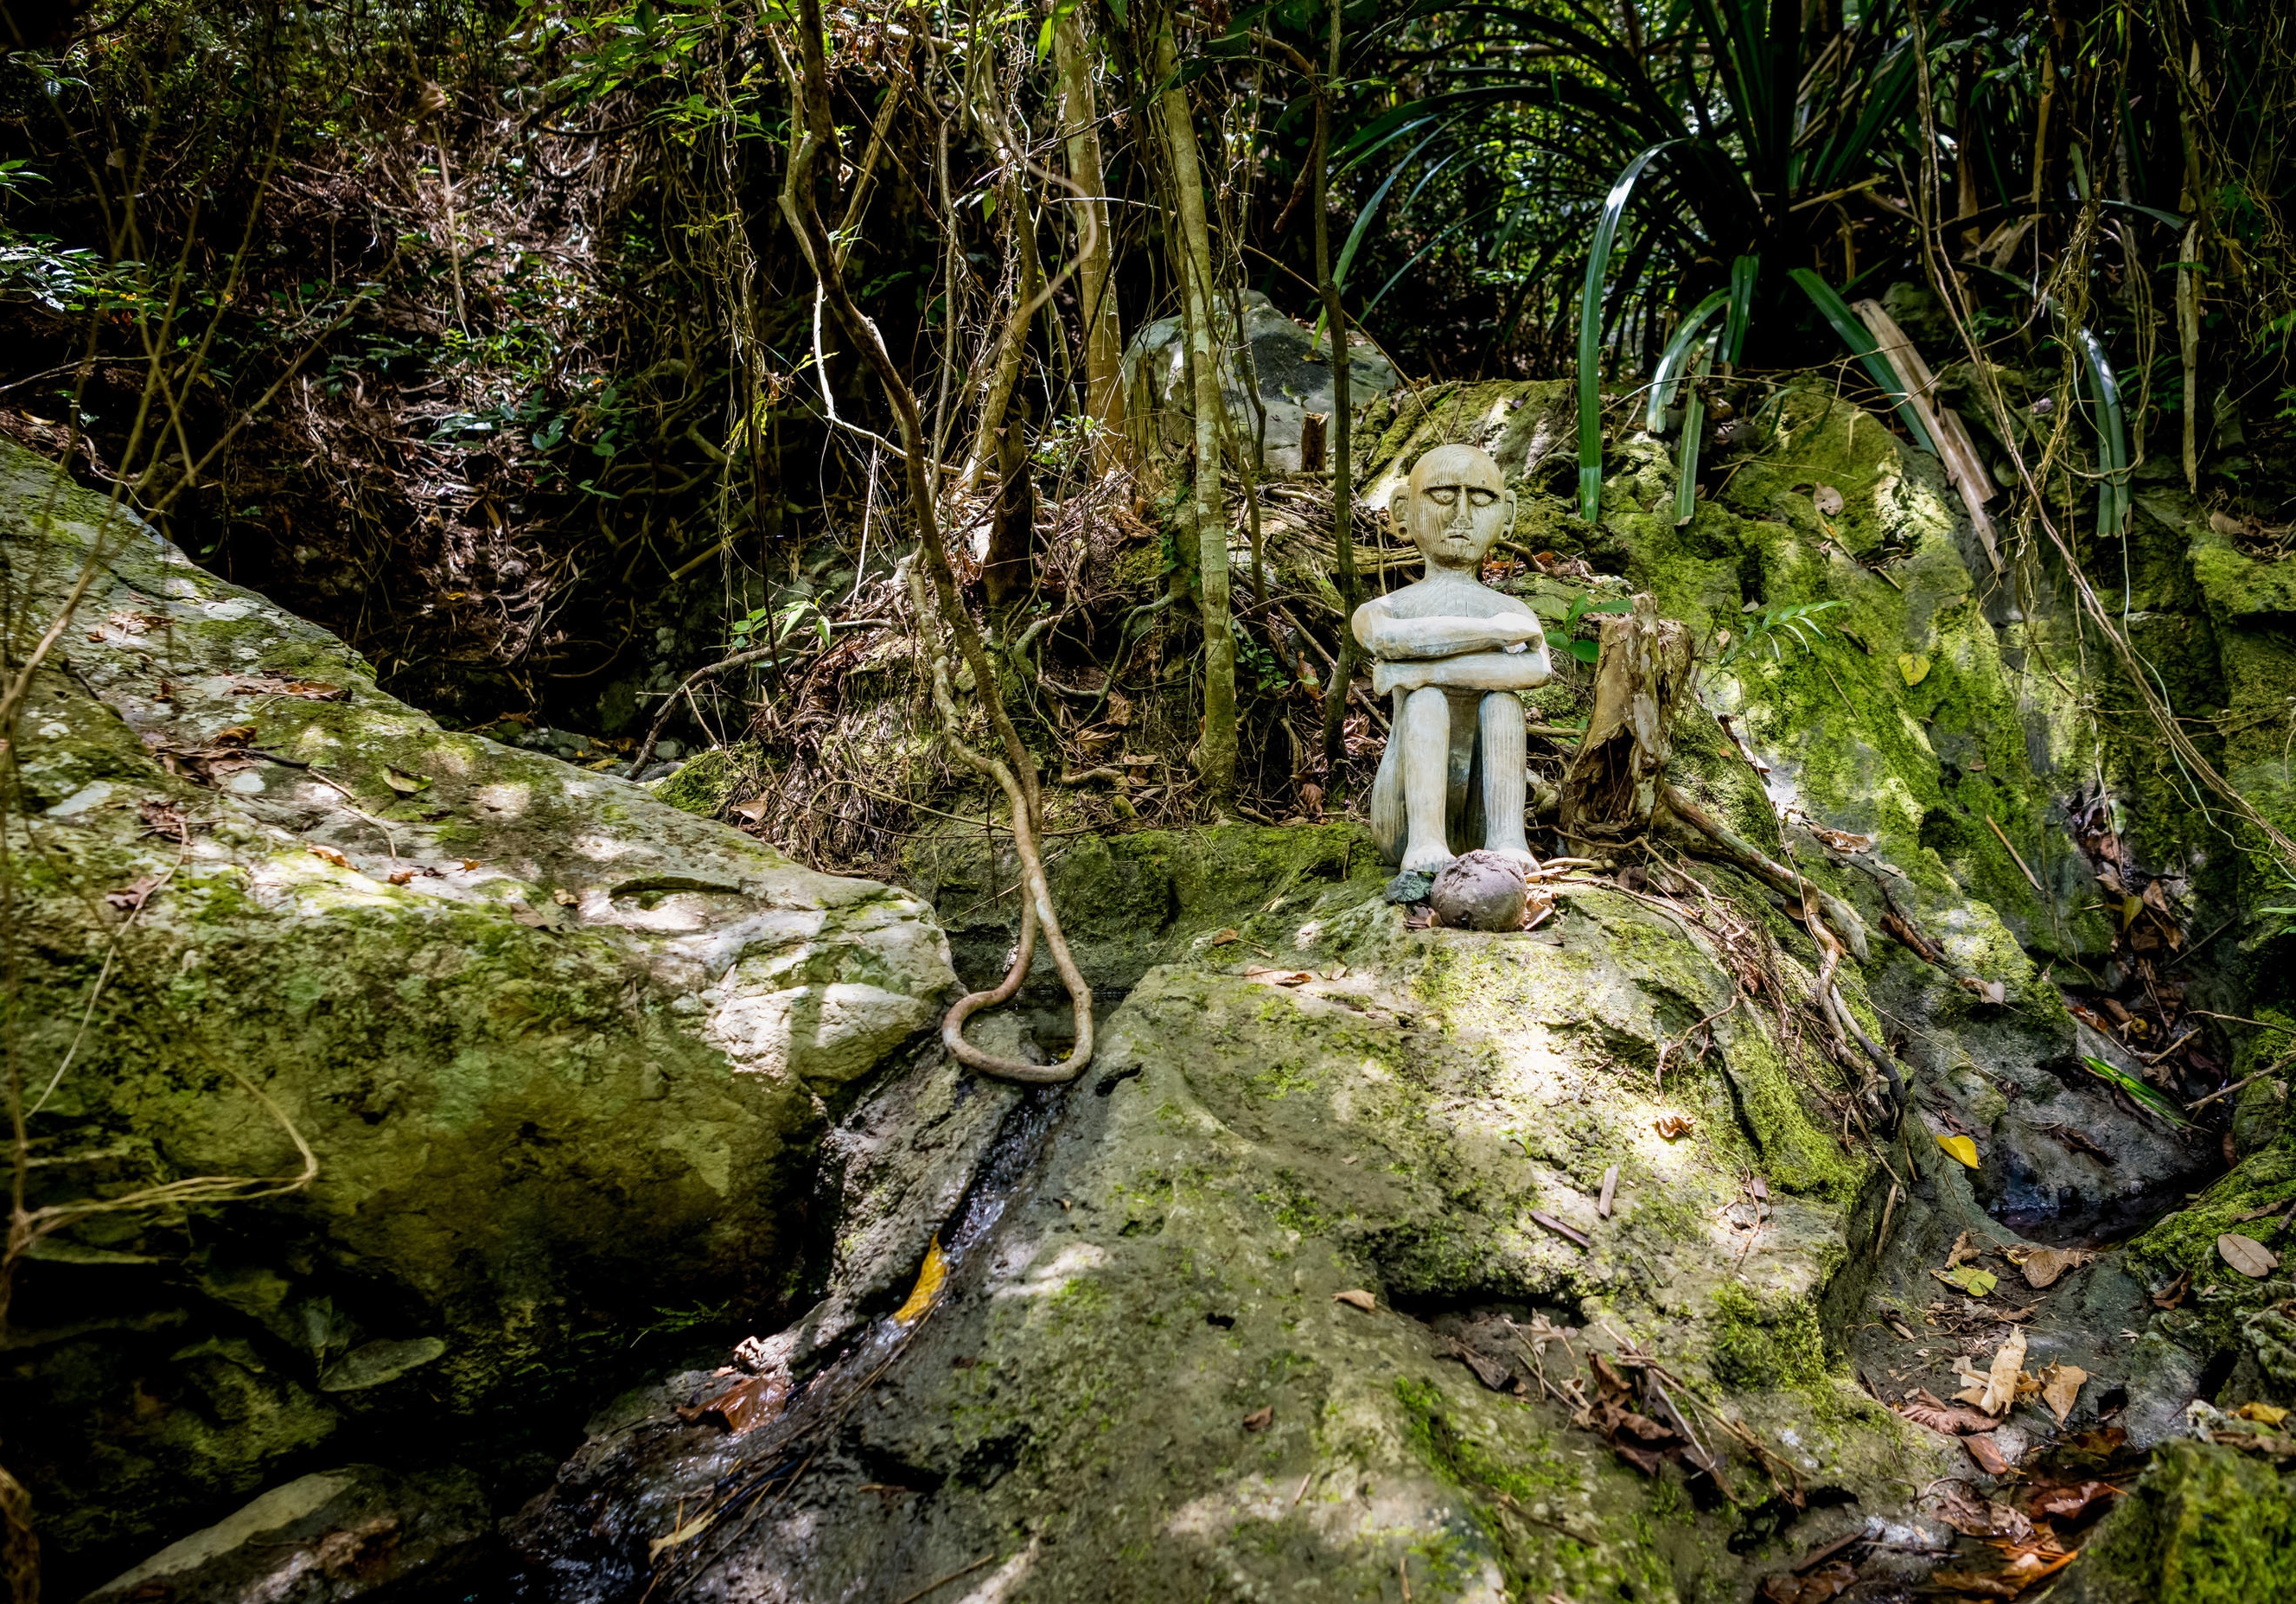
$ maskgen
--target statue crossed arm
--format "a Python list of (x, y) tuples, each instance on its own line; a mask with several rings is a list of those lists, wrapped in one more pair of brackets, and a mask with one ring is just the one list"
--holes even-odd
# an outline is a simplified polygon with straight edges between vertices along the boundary
[[(1374, 782), (1371, 810), (1374, 834), (1385, 855), (1406, 871), (1432, 871), (1451, 860), (1447, 822), (1453, 804), (1480, 801), (1488, 849), (1531, 864), (1524, 832), (1526, 718), (1515, 691), (1542, 684), (1552, 675), (1539, 621), (1525, 603), (1487, 588), (1479, 579), (1481, 562), (1497, 536), (1512, 526), (1517, 499), (1489, 455), (1473, 447), (1447, 445), (1422, 457), (1391, 503), (1390, 514), (1427, 560), (1423, 579), (1357, 609), (1351, 628), (1374, 661), (1374, 692), (1394, 696), (1394, 730)], [(1480, 769), (1480, 797), (1465, 796), (1471, 770)]]

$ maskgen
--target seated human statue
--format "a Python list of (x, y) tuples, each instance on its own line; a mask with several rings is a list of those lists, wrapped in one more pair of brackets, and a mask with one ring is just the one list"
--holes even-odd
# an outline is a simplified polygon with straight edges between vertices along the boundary
[(1477, 447), (1448, 444), (1423, 455), (1390, 500), (1390, 517), (1426, 559), (1423, 579), (1360, 606), (1352, 618), (1354, 635), (1374, 659), (1373, 692), (1392, 696), (1393, 730), (1374, 784), (1370, 810), (1374, 836), (1385, 857), (1406, 873), (1434, 871), (1475, 844), (1531, 867), (1525, 833), (1526, 715), (1517, 692), (1546, 683), (1552, 671), (1538, 618), (1524, 602), (1481, 584), (1480, 568), (1493, 542), (1513, 527), (1518, 500), (1492, 457)]

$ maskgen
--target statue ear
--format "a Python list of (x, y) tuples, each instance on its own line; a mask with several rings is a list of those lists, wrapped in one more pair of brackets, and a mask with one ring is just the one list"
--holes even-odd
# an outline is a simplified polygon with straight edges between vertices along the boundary
[(1505, 490), (1505, 522), (1502, 534), (1505, 537), (1512, 537), (1516, 522), (1519, 507), (1519, 495), (1513, 484), (1509, 482)]
[(1390, 494), (1388, 510), (1391, 527), (1398, 535), (1408, 539), (1408, 522), (1411, 493), (1406, 485), (1398, 485)]

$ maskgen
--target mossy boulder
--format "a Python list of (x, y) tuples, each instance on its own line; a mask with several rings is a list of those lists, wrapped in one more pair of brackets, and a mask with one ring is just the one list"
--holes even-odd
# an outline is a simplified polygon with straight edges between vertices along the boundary
[(36, 676), (5, 774), (12, 983), (3, 1019), (29, 1089), (34, 1205), (103, 1205), (38, 1242), (18, 1271), (4, 1376), (9, 1465), (30, 1484), (49, 1552), (68, 1575), (214, 1517), (283, 1468), (306, 1464), (345, 1422), (425, 1417), (440, 1445), (463, 1434), (513, 1444), (627, 1354), (633, 1336), (693, 1304), (771, 1306), (797, 1239), (791, 1225), (829, 1106), (933, 1022), (954, 982), (942, 934), (922, 902), (883, 885), (813, 874), (753, 839), (661, 803), (638, 786), (458, 733), (375, 690), (371, 668), (332, 637), (198, 569), (169, 544), (16, 447), (0, 443), (0, 538), (19, 615), (45, 624), (86, 575), (71, 625)]
[[(1098, 972), (1113, 986), (1095, 1065), (1074, 1087), (1013, 1101), (998, 1139), (1009, 1191), (909, 1218), (898, 1262), (913, 1278), (936, 1230), (954, 1265), (939, 1308), (908, 1335), (892, 1315), (907, 1283), (885, 1279), (854, 1355), (814, 1378), (824, 1401), (897, 1352), (796, 1492), (725, 1549), (699, 1545), (674, 1585), (750, 1599), (758, 1575), (807, 1594), (904, 1593), (994, 1551), (1016, 1596), (1101, 1597), (1119, 1566), (1128, 1599), (1395, 1596), (1399, 1567), (1417, 1599), (1726, 1597), (1813, 1538), (1771, 1502), (1766, 1474), (1732, 1454), (1728, 1500), (1671, 1466), (1646, 1479), (1539, 1388), (1524, 1347), (1505, 1350), (1522, 1386), (1488, 1386), (1458, 1356), (1460, 1322), (1497, 1314), (1572, 1328), (1542, 1351), (1553, 1383), (1585, 1382), (1585, 1351), (1635, 1340), (1790, 1461), (1808, 1486), (1876, 1507), (1954, 1467), (1953, 1450), (1868, 1401), (1842, 1362), (1874, 1159), (1833, 1130), (1838, 1073), (1751, 1008), (1717, 1020), (1704, 1053), (1681, 1044), (1734, 984), (1711, 948), (1621, 891), (1569, 885), (1559, 917), (1527, 934), (1406, 930), (1360, 826), (1128, 836), (1068, 881), (1071, 925), (1128, 935)], [(718, 1486), (741, 1486), (786, 1452), (769, 1430), (739, 1440), (670, 1415), (725, 1381), (694, 1375), (656, 1394), (651, 1411), (595, 1438), (521, 1524), (521, 1545), (584, 1598), (644, 1578), (644, 1543)], [(867, 1189), (848, 1191), (848, 1232), (876, 1234)], [(919, 1107), (944, 1107), (936, 1073), (910, 1071)], [(936, 1112), (914, 1139), (941, 1153), (949, 1117)], [(1595, 1206), (1611, 1166), (1620, 1171), (1610, 1217)], [(910, 1489), (888, 1507), (863, 1484)]]
[(2296, 1485), (2274, 1470), (2272, 1460), (2225, 1445), (2179, 1440), (2163, 1445), (2129, 1496), (2116, 1507), (2083, 1547), (2080, 1557), (2049, 1596), (2055, 1604), (2284, 1604), (2296, 1600)]

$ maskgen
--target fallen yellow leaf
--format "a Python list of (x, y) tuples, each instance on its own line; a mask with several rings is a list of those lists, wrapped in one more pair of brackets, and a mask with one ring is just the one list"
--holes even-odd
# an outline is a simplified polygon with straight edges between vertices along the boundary
[(931, 1240), (909, 1297), (893, 1317), (897, 1323), (907, 1324), (922, 1316), (935, 1302), (944, 1287), (947, 1277), (947, 1263), (936, 1235)]
[(2232, 1412), (2238, 1418), (2276, 1427), (2281, 1425), (2290, 1415), (2291, 1410), (2258, 1402), (2252, 1401), (2241, 1405)]
[(1919, 685), (1930, 671), (1931, 659), (1927, 654), (1901, 653), (1897, 661), (1905, 682), (1909, 687)]
[(651, 1540), (648, 1546), (649, 1565), (653, 1563), (663, 1551), (697, 1537), (708, 1530), (714, 1522), (715, 1513), (709, 1511), (677, 1526), (667, 1535)]
[(1936, 1138), (1939, 1144), (1948, 1154), (1966, 1167), (1974, 1170), (1981, 1166), (1973, 1139), (1966, 1136), (1940, 1136)]
[(2002, 1344), (1991, 1362), (1977, 1407), (1988, 1415), (1999, 1416), (2005, 1414), (2015, 1399), (2019, 1377), (2028, 1348), (2027, 1339), (2021, 1328), (2012, 1327), (2008, 1339)]
[(2076, 1366), (2057, 1364), (2048, 1368), (2041, 1376), (2041, 1395), (2061, 1425), (2064, 1423), (2082, 1385), (2088, 1378), (2086, 1371)]

